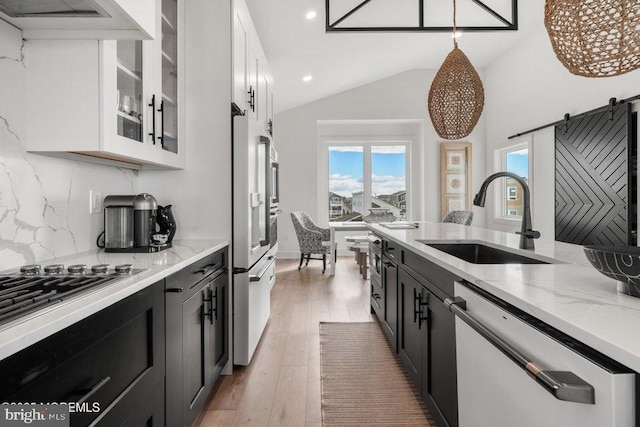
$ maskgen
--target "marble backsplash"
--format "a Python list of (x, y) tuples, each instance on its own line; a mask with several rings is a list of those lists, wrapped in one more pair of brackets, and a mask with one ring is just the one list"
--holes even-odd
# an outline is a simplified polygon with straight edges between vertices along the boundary
[(138, 173), (131, 170), (54, 158), (27, 153), (24, 146), (24, 136), (27, 128), (26, 93), (26, 73), (28, 65), (28, 48), (23, 41), (21, 32), (0, 20), (0, 271), (27, 263), (39, 262), (96, 248), (96, 238), (103, 228), (103, 215), (89, 213), (89, 190), (101, 191), (104, 196), (111, 194), (134, 194), (138, 192)]

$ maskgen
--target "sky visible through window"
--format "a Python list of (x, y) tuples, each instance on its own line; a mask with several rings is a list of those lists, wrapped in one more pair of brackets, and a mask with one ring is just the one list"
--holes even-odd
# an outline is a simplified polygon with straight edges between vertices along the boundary
[(508, 152), (506, 155), (506, 170), (517, 174), (523, 177), (528, 179), (528, 149), (524, 149), (516, 151)]
[(352, 192), (363, 191), (364, 187), (363, 178), (364, 172), (363, 147), (354, 147), (347, 146), (343, 147), (329, 147), (329, 191), (340, 195), (344, 197), (351, 197)]
[[(363, 163), (364, 158), (363, 147), (353, 146), (329, 147), (329, 191), (345, 197), (351, 197), (352, 192), (363, 191), (364, 169)], [(404, 146), (374, 146), (371, 150), (372, 186), (373, 195), (390, 194), (406, 189), (406, 155)]]

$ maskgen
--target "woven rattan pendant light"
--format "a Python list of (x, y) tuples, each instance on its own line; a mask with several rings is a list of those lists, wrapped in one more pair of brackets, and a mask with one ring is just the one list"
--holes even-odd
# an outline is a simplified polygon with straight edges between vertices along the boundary
[(640, 0), (545, 0), (545, 26), (549, 35), (554, 52), (563, 65), (573, 74), (586, 77), (610, 77), (630, 72), (640, 67)]
[(482, 82), (477, 72), (467, 57), (458, 47), (456, 36), (456, 0), (453, 0), (453, 31), (454, 49), (449, 53), (435, 77), (430, 88), (428, 99), (428, 108), (431, 119), (437, 134), (444, 139), (459, 139), (468, 136), (474, 129), (481, 115), (484, 104), (484, 91)]

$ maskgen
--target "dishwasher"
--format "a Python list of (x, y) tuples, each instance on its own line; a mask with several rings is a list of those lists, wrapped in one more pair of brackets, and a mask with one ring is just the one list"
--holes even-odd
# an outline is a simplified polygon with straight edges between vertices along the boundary
[(530, 315), (510, 305), (468, 282), (455, 282), (455, 298), (449, 298), (444, 302), (455, 315), (458, 381), (459, 427), (633, 427), (637, 425), (636, 373)]

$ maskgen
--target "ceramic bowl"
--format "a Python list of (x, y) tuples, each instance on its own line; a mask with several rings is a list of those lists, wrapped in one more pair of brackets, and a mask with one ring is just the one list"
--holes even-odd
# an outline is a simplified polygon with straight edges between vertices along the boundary
[(636, 297), (640, 297), (640, 247), (626, 246), (585, 246), (584, 249), (586, 256), (591, 265), (604, 275), (617, 281), (619, 292)]

